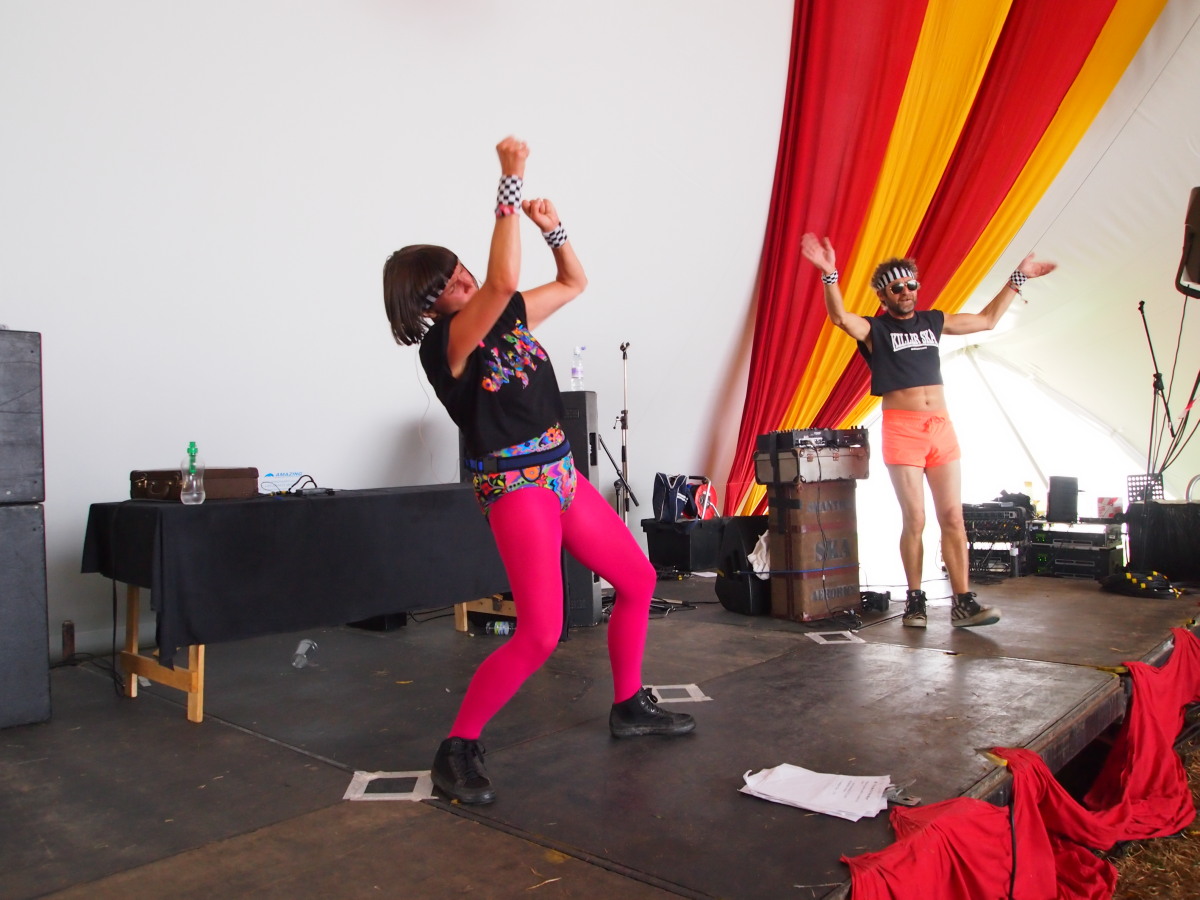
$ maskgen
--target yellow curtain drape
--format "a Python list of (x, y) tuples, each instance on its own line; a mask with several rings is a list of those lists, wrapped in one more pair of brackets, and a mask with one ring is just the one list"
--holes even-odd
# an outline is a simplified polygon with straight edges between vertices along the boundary
[[(1166, 0), (1118, 0), (1112, 12), (1074, 83), (1013, 187), (967, 257), (950, 279), (934, 305), (951, 314), (961, 308), (1024, 223), (1075, 149), (1107, 100), (1163, 9)], [(840, 428), (858, 427), (874, 410), (880, 399), (868, 395), (836, 426)]]
[[(903, 253), (911, 243), (957, 143), (1011, 5), (1011, 0), (993, 0), (964, 4), (956, 0), (930, 0), (892, 135), (864, 226), (845, 263), (840, 264), (846, 309), (864, 315), (874, 314), (879, 304), (868, 283), (871, 271), (880, 260)], [(784, 430), (808, 425), (815, 416), (855, 350), (849, 338), (825, 320), (811, 360), (778, 427)], [(754, 484), (742, 501), (738, 514), (751, 514), (765, 494), (765, 488)]]

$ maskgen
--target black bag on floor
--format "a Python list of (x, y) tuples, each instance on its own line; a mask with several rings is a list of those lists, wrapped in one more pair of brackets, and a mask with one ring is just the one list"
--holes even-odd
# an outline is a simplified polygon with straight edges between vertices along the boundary
[(686, 475), (670, 475), (659, 472), (655, 476), (652, 499), (654, 517), (658, 522), (672, 523), (685, 519), (690, 497), (687, 487), (688, 479)]
[(752, 571), (749, 555), (768, 526), (768, 515), (756, 516), (734, 516), (726, 517), (720, 550), (715, 588), (717, 596), (722, 606), (729, 611), (745, 615), (764, 615), (770, 613), (770, 580), (761, 578)]

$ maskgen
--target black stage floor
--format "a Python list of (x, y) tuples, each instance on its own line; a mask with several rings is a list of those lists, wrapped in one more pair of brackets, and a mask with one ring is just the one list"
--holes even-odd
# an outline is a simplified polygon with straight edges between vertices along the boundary
[[(695, 713), (699, 729), (687, 738), (615, 741), (606, 732), (611, 692), (602, 626), (578, 629), (491, 724), (484, 738), (498, 801), (484, 808), (462, 808), (441, 802), (344, 802), (353, 774), (426, 770), (475, 666), (501, 638), (457, 633), (452, 618), (427, 616), (391, 633), (338, 628), (209, 646), (204, 723), (187, 723), (180, 693), (154, 685), (133, 701), (117, 696), (107, 676), (91, 664), (54, 670), (50, 723), (0, 730), (0, 898), (141, 896), (440, 897), (448, 895), (570, 897), (844, 897), (850, 875), (839, 857), (882, 848), (893, 840), (886, 814), (852, 823), (740, 794), (743, 773), (784, 763), (851, 775), (889, 774), (926, 803), (964, 794), (1002, 802), (1008, 781), (977, 749), (1000, 745), (1035, 749), (1057, 770), (1087, 747), (1125, 709), (1124, 683), (1105, 670), (1132, 658), (1158, 664), (1170, 651), (1169, 628), (1194, 622), (1196, 599), (1144, 600), (1103, 593), (1093, 581), (1030, 576), (976, 588), (982, 602), (1003, 607), (1002, 623), (980, 629), (951, 629), (948, 599), (932, 602), (928, 630), (903, 629), (897, 607), (867, 617), (854, 642), (810, 636), (842, 627), (738, 616), (717, 605), (710, 578), (660, 581), (658, 596), (677, 602), (650, 624), (645, 676), (650, 685), (696, 685), (707, 699), (673, 707)], [(296, 642), (306, 636), (319, 644), (305, 669), (290, 665)]]

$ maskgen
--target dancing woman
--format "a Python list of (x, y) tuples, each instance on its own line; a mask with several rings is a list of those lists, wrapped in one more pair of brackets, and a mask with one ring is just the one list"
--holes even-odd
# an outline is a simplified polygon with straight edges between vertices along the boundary
[[(395, 340), (403, 345), (420, 344), (420, 360), (435, 393), (463, 434), (477, 499), (492, 531), (509, 580), (519, 628), (477, 668), (448, 736), (438, 749), (432, 768), (432, 782), (449, 797), (468, 804), (490, 803), (496, 796), (485, 768), (481, 733), (487, 723), (550, 656), (561, 634), (564, 610), (560, 550), (564, 546), (579, 562), (612, 584), (616, 592), (607, 634), (614, 693), (609, 722), (613, 737), (686, 734), (696, 727), (692, 716), (662, 710), (642, 683), (641, 665), (656, 572), (625, 525), (594, 487), (577, 471), (562, 426), (563, 404), (550, 358), (532, 333), (550, 315), (584, 291), (587, 279), (550, 200), (521, 198), (528, 147), (511, 136), (496, 145), (502, 172), (486, 274), (481, 285), (452, 251), (433, 245), (411, 245), (394, 252), (384, 265), (384, 302)], [(555, 280), (523, 292), (518, 290), (520, 263), (519, 210), (538, 226), (555, 257)]]

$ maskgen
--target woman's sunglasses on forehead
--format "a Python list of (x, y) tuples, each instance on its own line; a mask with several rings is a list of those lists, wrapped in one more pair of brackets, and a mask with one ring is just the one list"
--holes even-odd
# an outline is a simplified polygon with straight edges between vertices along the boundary
[(911, 292), (916, 292), (920, 286), (919, 280), (911, 279), (906, 281), (892, 284), (889, 287), (890, 292), (895, 295), (899, 295), (905, 288)]

